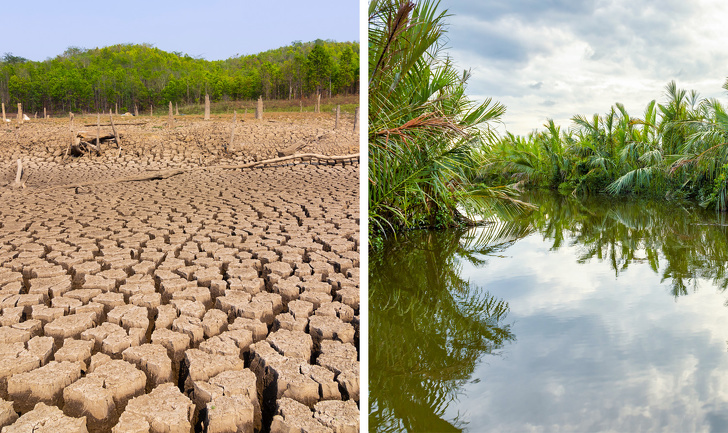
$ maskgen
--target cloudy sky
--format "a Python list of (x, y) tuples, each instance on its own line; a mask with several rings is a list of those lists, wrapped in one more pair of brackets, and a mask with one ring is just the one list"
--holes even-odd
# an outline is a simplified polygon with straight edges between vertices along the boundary
[(630, 115), (641, 117), (647, 104), (654, 99), (662, 103), (665, 85), (673, 79), (680, 88), (697, 90), (702, 97), (718, 97), (723, 103), (728, 102), (727, 92), (721, 88), (728, 75), (728, 52), (725, 48), (728, 34), (724, 26), (728, 15), (728, 2), (721, 0), (667, 0), (661, 1), (639, 0), (441, 0), (441, 8), (449, 9), (449, 52), (462, 69), (470, 68), (473, 75), (469, 84), (469, 94), (476, 99), (492, 97), (506, 105), (508, 110), (504, 120), (508, 131), (523, 135), (534, 129), (540, 129), (549, 117), (565, 128), (571, 125), (570, 118), (576, 114), (605, 114), (615, 102), (622, 102)]
[(359, 41), (359, 3), (353, 0), (282, 0), (276, 1), (230, 0), (137, 0), (112, 1), (80, 0), (70, 2), (52, 0), (38, 0), (31, 2), (13, 1), (3, 2), (2, 12), (3, 36), (0, 46), (0, 54), (8, 53), (38, 61), (61, 54), (70, 46), (85, 48), (101, 47), (121, 43), (149, 43), (165, 51), (177, 51), (209, 60), (225, 59), (237, 55), (253, 54), (287, 45), (296, 40), (305, 42), (317, 39), (330, 39), (338, 41)]

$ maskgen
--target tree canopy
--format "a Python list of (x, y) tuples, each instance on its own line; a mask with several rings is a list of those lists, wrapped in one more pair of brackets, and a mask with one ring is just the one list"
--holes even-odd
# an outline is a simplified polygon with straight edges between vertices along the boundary
[(135, 106), (142, 111), (153, 105), (163, 105), (170, 101), (184, 103), (198, 103), (208, 93), (212, 101), (254, 99), (260, 96), (266, 99), (284, 99), (303, 98), (319, 92), (326, 96), (359, 92), (359, 44), (355, 42), (340, 42), (318, 40), (311, 42), (294, 41), (291, 45), (253, 55), (237, 56), (225, 60), (211, 61), (192, 57), (180, 52), (167, 52), (148, 44), (124, 44), (92, 49), (69, 47), (64, 53), (41, 62), (32, 61), (6, 52), (0, 59), (0, 99), (9, 106), (21, 102), (28, 112), (46, 108), (51, 111), (86, 110), (90, 111), (107, 110), (118, 105), (120, 110), (131, 111)]

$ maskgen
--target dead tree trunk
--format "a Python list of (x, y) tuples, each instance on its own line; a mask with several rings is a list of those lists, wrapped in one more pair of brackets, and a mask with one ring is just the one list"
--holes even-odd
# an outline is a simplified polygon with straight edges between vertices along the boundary
[(172, 128), (173, 126), (174, 121), (173, 116), (173, 110), (172, 103), (173, 102), (169, 101), (169, 110), (168, 123), (168, 127)]
[(259, 96), (256, 107), (255, 116), (256, 119), (261, 120), (263, 119), (263, 103), (262, 96)]
[(340, 105), (337, 105), (336, 107), (335, 114), (336, 112), (335, 119), (335, 124), (334, 129), (338, 129), (339, 122), (340, 116)]
[(100, 151), (100, 113), (97, 113), (97, 128), (96, 141), (97, 151)]
[(23, 169), (22, 171), (22, 163), (21, 159), (17, 159), (17, 169), (15, 181), (15, 186), (21, 186), (21, 181)]
[(110, 115), (110, 121), (115, 140), (117, 144), (119, 151), (117, 157), (117, 158), (120, 157), (122, 148), (121, 149), (121, 144), (119, 136), (115, 128), (113, 120), (113, 116)]
[(176, 103), (175, 101), (175, 116), (179, 116), (178, 105), (177, 101)]
[(2, 110), (3, 124), (7, 123), (6, 122), (6, 117), (5, 106), (3, 102), (2, 104)]
[(210, 120), (210, 103), (209, 96), (207, 93), (205, 96), (204, 121), (205, 120)]
[(74, 132), (73, 123), (74, 116), (72, 112), (69, 112), (69, 127), (70, 137), (69, 144), (67, 148), (63, 158), (65, 159), (68, 155), (71, 148), (75, 143), (76, 135)]
[(225, 152), (227, 152), (231, 149), (233, 149), (235, 132), (236, 120), (236, 110), (234, 110), (232, 124), (231, 132), (231, 136), (229, 145), (225, 150)]
[(19, 124), (22, 124), (23, 122), (23, 116), (22, 107), (22, 103), (18, 103), (18, 107), (17, 118)]
[(321, 94), (319, 93), (317, 93), (316, 98), (315, 109), (315, 113), (320, 113), (320, 104)]
[(356, 131), (359, 115), (359, 107), (356, 107), (354, 117), (354, 122), (353, 131)]
[(47, 116), (46, 107), (44, 107), (43, 115), (43, 119), (47, 119)]

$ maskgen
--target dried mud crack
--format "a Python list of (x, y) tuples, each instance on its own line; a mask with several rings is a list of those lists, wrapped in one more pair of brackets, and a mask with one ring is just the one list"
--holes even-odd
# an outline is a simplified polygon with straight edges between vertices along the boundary
[[(357, 134), (324, 129), (328, 119), (318, 118), (249, 125), (247, 148), (222, 151), (227, 144), (212, 137), (229, 135), (226, 122), (186, 121), (146, 142), (149, 123), (124, 130), (127, 157), (118, 158), (114, 149), (99, 156), (62, 160), (63, 130), (52, 123), (23, 125), (0, 136), (0, 185), (0, 250), (0, 425), (3, 433), (32, 431), (99, 432), (254, 432), (322, 431), (351, 432), (359, 430), (359, 163), (354, 159), (327, 164), (322, 162), (276, 164), (248, 170), (196, 169), (205, 157), (208, 165), (241, 165), (274, 158), (299, 134), (314, 145), (302, 152), (330, 155), (349, 155), (357, 149)], [(183, 170), (175, 175), (141, 182), (105, 182), (142, 174), (149, 170)], [(23, 159), (25, 188), (14, 187), (13, 160)], [(45, 134), (46, 140), (24, 148), (17, 140)], [(335, 134), (335, 144), (309, 138)], [(208, 144), (179, 140), (196, 134)], [(74, 188), (55, 187), (85, 183)]]

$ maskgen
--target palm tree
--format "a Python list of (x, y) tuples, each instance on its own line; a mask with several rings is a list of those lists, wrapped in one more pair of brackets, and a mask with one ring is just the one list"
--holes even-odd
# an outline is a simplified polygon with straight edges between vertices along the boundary
[[(444, 20), (448, 14), (438, 11), (439, 1), (424, 0), (416, 4), (408, 0), (371, 0), (369, 10), (369, 216), (373, 232), (384, 233), (414, 226), (450, 225), (461, 217), (458, 207), (468, 212), (487, 213), (493, 209), (493, 198), (509, 198), (509, 189), (484, 187), (475, 181), (478, 173), (474, 152), (481, 140), (491, 140), (495, 135), (489, 123), (498, 121), (505, 112), (504, 106), (489, 99), (478, 105), (464, 95), (469, 72), (459, 73), (450, 58), (443, 53)], [(518, 208), (519, 203), (512, 200), (505, 209)]]

